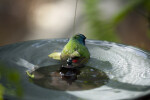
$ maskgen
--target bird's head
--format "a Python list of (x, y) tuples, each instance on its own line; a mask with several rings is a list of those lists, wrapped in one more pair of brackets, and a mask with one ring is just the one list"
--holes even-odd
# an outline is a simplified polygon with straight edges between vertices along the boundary
[(85, 41), (86, 37), (82, 34), (77, 34), (75, 35), (71, 38), (78, 40), (81, 44), (85, 45)]

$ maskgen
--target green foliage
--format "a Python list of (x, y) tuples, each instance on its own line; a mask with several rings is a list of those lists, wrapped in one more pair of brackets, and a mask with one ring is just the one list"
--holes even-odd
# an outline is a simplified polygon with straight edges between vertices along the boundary
[(23, 96), (22, 85), (21, 87), (20, 78), (20, 73), (19, 75), (18, 71), (5, 67), (7, 66), (1, 65), (0, 66), (0, 80), (3, 79), (8, 83), (3, 85), (1, 83), (0, 85), (0, 100), (3, 100), (1, 98), (2, 98), (4, 94), (9, 95), (16, 96), (20, 98)]
[(150, 0), (143, 0), (143, 3), (142, 4), (145, 9), (149, 12), (150, 12)]
[(90, 38), (94, 39), (105, 40), (118, 42), (119, 40), (116, 34), (114, 34), (115, 32), (113, 24), (105, 21), (101, 20), (100, 15), (100, 13), (98, 9), (98, 5), (100, 1), (101, 0), (85, 0), (86, 8), (85, 7), (86, 13), (86, 19), (88, 26), (89, 31), (88, 29), (89, 34), (88, 32)]
[(113, 23), (117, 24), (119, 22), (124, 19), (125, 16), (132, 11), (137, 7), (145, 2), (147, 0), (133, 0), (129, 1), (127, 5), (124, 7), (123, 6), (123, 10), (122, 8), (119, 13), (112, 18)]
[(4, 92), (5, 89), (3, 85), (0, 84), (0, 100), (3, 100), (3, 96)]
[[(133, 11), (133, 10), (138, 12), (137, 8), (138, 9), (143, 9), (143, 8), (149, 13), (150, 11), (150, 0), (130, 0), (126, 1), (127, 3), (116, 15), (112, 16), (112, 18), (106, 21), (102, 20), (101, 15), (101, 11), (100, 13), (98, 6), (99, 6), (98, 4), (102, 1), (100, 0), (84, 0), (85, 4), (86, 21), (88, 26), (88, 33), (90, 38), (95, 39), (111, 41), (116, 42), (120, 42), (120, 41), (115, 31), (116, 31), (116, 28), (119, 22), (123, 20), (129, 13)], [(150, 23), (150, 14), (147, 15), (149, 16), (147, 17)]]

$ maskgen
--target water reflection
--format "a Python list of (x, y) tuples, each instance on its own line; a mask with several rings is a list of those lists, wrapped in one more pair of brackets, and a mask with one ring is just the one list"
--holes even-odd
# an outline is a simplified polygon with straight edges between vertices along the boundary
[(60, 90), (68, 90), (72, 91), (77, 90), (86, 90), (95, 88), (104, 85), (108, 82), (109, 78), (108, 77), (104, 72), (94, 68), (87, 66), (80, 68), (65, 68), (60, 66), (62, 65), (54, 65), (50, 66), (42, 67), (38, 69), (31, 73), (36, 77), (33, 79), (31, 79), (33, 83), (42, 87), (51, 89)]
[(65, 81), (70, 85), (71, 85), (73, 81), (74, 83), (76, 79), (77, 81), (77, 75), (80, 75), (80, 70), (76, 68), (70, 68), (60, 67), (59, 74), (60, 72), (61, 78), (61, 79)]

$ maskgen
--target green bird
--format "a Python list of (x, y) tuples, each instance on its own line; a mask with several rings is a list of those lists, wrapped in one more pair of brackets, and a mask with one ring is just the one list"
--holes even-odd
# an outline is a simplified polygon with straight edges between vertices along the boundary
[(60, 58), (63, 63), (66, 63), (70, 58), (71, 64), (75, 67), (80, 66), (86, 63), (87, 63), (90, 58), (90, 54), (86, 46), (85, 45), (85, 41), (86, 37), (82, 34), (78, 34), (73, 36), (72, 36), (69, 41), (64, 47), (61, 53), (56, 53), (56, 52), (49, 55), (49, 57), (51, 57), (55, 59), (55, 58), (58, 59), (59, 59), (60, 56)]

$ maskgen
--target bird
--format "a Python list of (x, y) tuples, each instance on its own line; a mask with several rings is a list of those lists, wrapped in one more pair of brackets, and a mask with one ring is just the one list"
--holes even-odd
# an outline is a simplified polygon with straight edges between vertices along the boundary
[(85, 41), (86, 37), (82, 34), (76, 34), (70, 38), (67, 44), (66, 44), (61, 52), (61, 53), (54, 52), (48, 56), (54, 59), (58, 59), (56, 60), (60, 59), (63, 64), (67, 64), (68, 66), (70, 65), (74, 67), (79, 67), (83, 65), (88, 62), (88, 61), (90, 58), (90, 54), (88, 49), (85, 44)]

